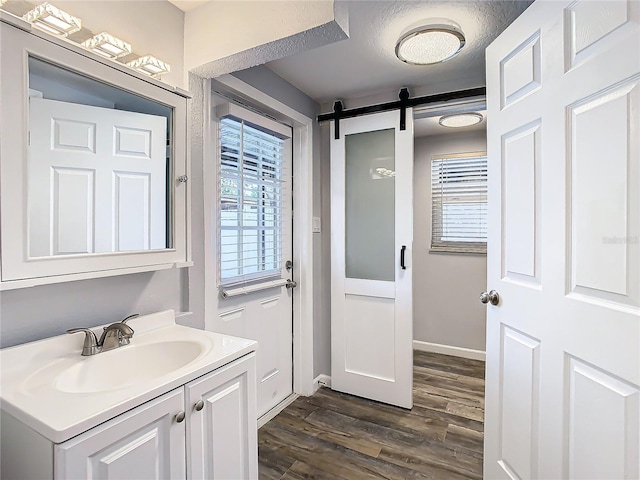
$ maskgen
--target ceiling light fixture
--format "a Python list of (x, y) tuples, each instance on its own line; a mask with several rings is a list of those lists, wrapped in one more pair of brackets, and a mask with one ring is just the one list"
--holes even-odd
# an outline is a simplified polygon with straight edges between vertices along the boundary
[(103, 32), (81, 43), (81, 45), (87, 49), (107, 58), (116, 59), (127, 55), (131, 53), (132, 49), (130, 44), (119, 39), (105, 32)]
[(426, 25), (413, 29), (401, 36), (396, 45), (395, 53), (400, 60), (406, 63), (416, 65), (426, 65), (443, 62), (452, 58), (458, 54), (465, 44), (465, 39), (464, 35), (460, 29), (452, 25), (442, 24)]
[(146, 55), (137, 59), (127, 63), (126, 65), (140, 72), (153, 78), (158, 78), (162, 75), (170, 72), (170, 65), (150, 55)]
[(445, 127), (453, 128), (457, 128), (466, 127), (478, 124), (482, 122), (484, 118), (481, 114), (473, 112), (474, 113), (468, 113), (454, 114), (442, 116), (439, 120), (439, 124)]
[(23, 19), (35, 26), (49, 33), (56, 35), (65, 37), (81, 29), (81, 20), (47, 3), (43, 3), (24, 15)]

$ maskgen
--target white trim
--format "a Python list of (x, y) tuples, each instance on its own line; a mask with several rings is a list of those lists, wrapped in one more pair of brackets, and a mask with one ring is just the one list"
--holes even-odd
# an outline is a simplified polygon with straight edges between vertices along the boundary
[(277, 405), (262, 415), (257, 421), (257, 428), (259, 429), (276, 416), (297, 399), (300, 395), (293, 393), (290, 395)]
[(332, 388), (331, 387), (331, 376), (324, 374), (319, 374), (314, 380), (314, 393), (320, 389), (322, 387)]
[[(293, 391), (297, 394), (308, 396), (313, 394), (313, 235), (312, 227), (313, 209), (313, 125), (315, 120), (308, 117), (231, 75), (222, 75), (214, 80), (243, 97), (250, 98), (256, 105), (279, 112), (292, 122), (293, 132), (293, 156), (295, 176), (293, 180), (294, 210), (293, 254), (295, 280), (299, 286), (294, 290), (293, 323), (293, 374), (294, 378)], [(212, 134), (210, 124), (211, 109), (210, 100), (205, 103), (205, 121), (210, 125), (205, 127), (204, 166), (209, 165), (215, 153), (211, 152), (210, 141)], [(207, 248), (210, 241), (211, 229), (216, 226), (212, 217), (213, 205), (207, 205), (207, 193), (205, 180), (205, 258), (212, 249)], [(205, 294), (205, 325), (209, 316), (218, 315), (207, 305), (212, 303), (209, 296), (218, 294), (219, 290), (207, 287)], [(205, 98), (210, 99), (211, 95), (210, 82), (206, 82)], [(215, 281), (212, 283), (205, 280), (206, 284), (215, 286)], [(205, 274), (209, 269), (205, 268)]]
[(291, 128), (271, 119), (242, 107), (233, 103), (228, 103), (216, 106), (216, 115), (221, 118), (227, 116), (231, 116), (260, 126), (278, 134), (286, 138), (291, 138), (292, 130)]
[(444, 354), (458, 357), (472, 359), (485, 361), (486, 357), (486, 351), (477, 350), (454, 346), (433, 343), (415, 340), (413, 340), (413, 350)]
[(97, 278), (101, 278), (138, 273), (148, 272), (178, 268), (189, 267), (194, 264), (191, 262), (182, 262), (180, 263), (171, 263), (151, 265), (136, 267), (130, 267), (115, 269), (50, 276), (7, 281), (0, 282), (0, 291), (5, 291), (51, 284), (84, 280)]

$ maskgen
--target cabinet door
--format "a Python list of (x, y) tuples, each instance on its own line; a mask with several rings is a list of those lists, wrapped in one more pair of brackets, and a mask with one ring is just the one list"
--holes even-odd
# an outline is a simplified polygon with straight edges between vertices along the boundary
[(187, 435), (188, 469), (188, 479), (213, 479), (217, 480), (236, 479), (257, 479), (257, 428), (256, 403), (255, 354), (250, 354), (210, 374), (204, 376), (186, 385)]
[(185, 459), (185, 422), (178, 423), (175, 418), (184, 408), (184, 396), (183, 389), (179, 388), (138, 407), (55, 447), (54, 459), (55, 465), (55, 479), (119, 479), (123, 480), (170, 479), (185, 478), (186, 472)]

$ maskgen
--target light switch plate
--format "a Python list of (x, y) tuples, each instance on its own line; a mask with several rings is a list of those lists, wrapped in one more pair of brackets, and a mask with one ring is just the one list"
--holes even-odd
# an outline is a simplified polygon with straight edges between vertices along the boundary
[(321, 218), (319, 217), (313, 217), (312, 222), (312, 232), (315, 233), (321, 233)]

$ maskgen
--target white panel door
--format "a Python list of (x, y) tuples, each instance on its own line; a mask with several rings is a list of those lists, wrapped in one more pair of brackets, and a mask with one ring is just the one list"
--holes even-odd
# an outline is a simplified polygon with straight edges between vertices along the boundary
[(399, 130), (400, 112), (394, 111), (341, 120), (339, 125), (340, 139), (335, 139), (335, 123), (331, 127), (331, 203), (332, 299), (331, 341), (332, 349), (331, 371), (332, 389), (407, 408), (412, 408), (412, 368), (413, 358), (411, 250), (412, 246), (413, 136), (412, 112), (408, 109), (406, 130)]
[(186, 385), (187, 431), (188, 479), (258, 479), (255, 354), (252, 354)]
[(499, 291), (499, 304), (488, 306), (484, 477), (494, 479), (638, 479), (640, 475), (640, 1), (536, 1), (487, 50), (489, 198), (488, 287)]
[(175, 390), (117, 417), (66, 442), (54, 446), (54, 458), (55, 478), (64, 479), (109, 480), (148, 480), (177, 479), (186, 477), (185, 444), (185, 422), (176, 422), (176, 415), (184, 410), (184, 400), (183, 387)]
[[(259, 345), (256, 355), (257, 413), (259, 418), (276, 407), (293, 393), (293, 297), (295, 290), (282, 285), (223, 298), (222, 291), (252, 286), (268, 285), (275, 279), (295, 279), (296, 266), (287, 269), (286, 262), (293, 259), (292, 177), (293, 165), (291, 139), (287, 138), (283, 143), (282, 169), (276, 178), (280, 188), (278, 193), (281, 215), (276, 224), (276, 231), (281, 241), (281, 252), (279, 264), (279, 274), (258, 281), (249, 276), (247, 282), (221, 287), (220, 272), (207, 272), (212, 284), (219, 286), (207, 291), (207, 302), (213, 306), (212, 325), (207, 327), (214, 331), (256, 340)], [(269, 220), (269, 215), (258, 218), (244, 214), (244, 219), (253, 219), (244, 223), (257, 228), (252, 231), (244, 231), (237, 236), (237, 250), (251, 252), (260, 251), (263, 247), (266, 252), (273, 248), (269, 236), (261, 234), (261, 229)], [(290, 128), (234, 105), (234, 111), (238, 116), (272, 131), (291, 136)], [(232, 263), (237, 262), (237, 256), (227, 254), (219, 237), (216, 247), (206, 252), (214, 256), (208, 264), (220, 269), (223, 262), (227, 265), (230, 258)], [(246, 192), (255, 181), (255, 176), (250, 172), (244, 179)], [(220, 222), (221, 208), (215, 210), (216, 222)], [(244, 156), (247, 163), (251, 162), (250, 152)], [(218, 140), (218, 149), (223, 141)]]
[(31, 257), (57, 255), (162, 249), (166, 248), (166, 141), (167, 131), (166, 118), (157, 116), (43, 99), (32, 97), (30, 102), (29, 191), (29, 253)]

